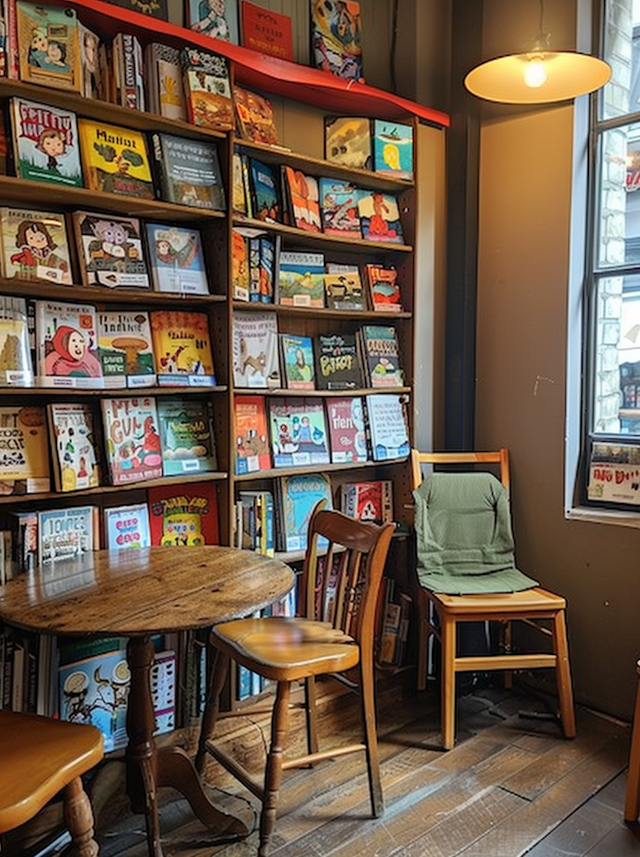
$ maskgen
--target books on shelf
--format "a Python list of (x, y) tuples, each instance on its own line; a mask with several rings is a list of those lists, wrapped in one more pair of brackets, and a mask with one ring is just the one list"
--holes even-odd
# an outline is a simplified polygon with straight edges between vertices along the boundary
[(151, 540), (149, 524), (149, 512), (147, 502), (123, 506), (109, 507), (104, 509), (104, 517), (105, 547), (109, 550), (115, 550), (145, 548), (151, 546)]
[(46, 418), (44, 408), (36, 405), (7, 405), (0, 407), (0, 494), (7, 495), (45, 492), (50, 490), (49, 462)]
[(326, 304), (329, 309), (351, 312), (360, 312), (366, 310), (366, 303), (359, 271), (357, 266), (343, 266), (327, 263), (327, 272), (324, 276)]
[(155, 194), (149, 158), (144, 134), (137, 130), (80, 117), (77, 124), (80, 141), (80, 149), (85, 185), (88, 189), (98, 191), (148, 199), (155, 199)]
[(209, 330), (209, 320), (206, 313), (186, 310), (153, 310), (150, 314), (152, 340), (158, 386), (215, 386), (216, 382)]
[(10, 100), (10, 113), (13, 136), (13, 150), (16, 175), (20, 178), (35, 181), (79, 187), (83, 187), (83, 174), (79, 149), (79, 127), (75, 112), (13, 96)]
[(101, 478), (95, 415), (90, 405), (86, 403), (58, 403), (47, 404), (47, 412), (55, 488), (59, 492), (82, 490), (98, 486)]
[(156, 42), (152, 42), (146, 45), (144, 56), (147, 87), (147, 102), (149, 111), (177, 121), (187, 121), (186, 102), (183, 83), (182, 68), (179, 49), (170, 45)]
[(232, 183), (231, 190), (232, 212), (244, 216), (248, 215), (243, 166), (243, 158), (240, 152), (235, 147), (232, 157)]
[(258, 313), (235, 311), (232, 318), (232, 357), (234, 386), (241, 388), (268, 388), (273, 389), (281, 386), (281, 380), (279, 364), (277, 316), (273, 313)]
[(372, 325), (363, 325), (358, 332), (358, 341), (360, 348), (361, 360), (369, 386), (375, 388), (398, 387), (404, 385), (404, 372), (400, 365), (400, 352), (397, 332), (394, 326)]
[(286, 164), (283, 168), (284, 182), (287, 193), (287, 208), (289, 216), (289, 225), (311, 232), (322, 232), (322, 226), (320, 212), (318, 182), (316, 178)]
[(225, 57), (195, 46), (187, 46), (182, 49), (181, 58), (188, 119), (191, 124), (201, 127), (214, 128), (222, 126), (232, 127), (234, 123), (233, 103), (231, 93), (228, 61)]
[(61, 560), (80, 557), (94, 551), (94, 521), (96, 510), (94, 506), (83, 506), (79, 507), (68, 507), (38, 511), (38, 565)]
[(279, 524), (278, 533), (278, 549), (285, 551), (305, 551), (307, 547), (307, 538), (310, 516), (317, 503), (324, 498), (327, 502), (326, 508), (332, 508), (332, 495), (331, 484), (328, 476), (319, 473), (282, 476), (277, 481), (277, 500), (279, 513), (277, 519)]
[(149, 516), (152, 546), (197, 546), (220, 543), (219, 532), (217, 488), (215, 482), (198, 482), (173, 486), (151, 486), (148, 491)]
[(319, 308), (323, 308), (325, 303), (324, 290), (324, 254), (312, 252), (282, 251), (279, 255), (277, 295), (277, 301), (280, 305)]
[(196, 32), (215, 38), (230, 42), (234, 44), (239, 44), (238, 29), (238, 9), (237, 0), (225, 0), (214, 2), (210, 0), (188, 0), (186, 7), (188, 26)]
[(0, 212), (0, 231), (2, 240), (1, 269), (3, 277), (10, 279), (42, 280), (58, 284), (72, 285), (72, 276), (68, 241), (64, 215), (61, 213), (19, 208), (1, 207)]
[(279, 136), (275, 121), (272, 103), (267, 97), (234, 84), (233, 89), (233, 96), (236, 118), (236, 125), (239, 136), (244, 139), (269, 145), (279, 145)]
[(339, 4), (322, 2), (324, 0), (311, 0), (311, 27), (312, 55), (316, 67), (344, 78), (358, 80), (362, 79), (362, 58), (360, 4), (354, 0), (345, 0)]
[(0, 295), (0, 386), (32, 387), (34, 382), (34, 374), (30, 343), (29, 324), (26, 299), (22, 298)]
[(41, 386), (99, 388), (103, 387), (102, 367), (98, 355), (97, 311), (93, 305), (37, 300), (35, 314), (37, 340), (37, 361), (38, 381)]
[(398, 312), (403, 312), (400, 289), (397, 279), (397, 270), (393, 267), (389, 267), (367, 263), (364, 268), (370, 303), (373, 311)]
[(248, 238), (241, 230), (234, 228), (232, 231), (232, 296), (234, 300), (249, 301), (250, 283), (249, 256), (249, 251)]
[(11, 534), (11, 568), (18, 572), (32, 572), (38, 567), (38, 513), (34, 510), (16, 511), (10, 510), (7, 516), (7, 528)]
[(341, 487), (341, 509), (344, 513), (363, 521), (367, 521), (377, 524), (393, 522), (393, 484), (391, 480), (374, 480), (344, 483)]
[(247, 166), (249, 182), (251, 217), (267, 222), (282, 222), (282, 204), (280, 188), (280, 168), (270, 165), (250, 156)]
[(115, 103), (130, 109), (144, 111), (146, 107), (144, 80), (144, 69), (143, 50), (139, 40), (134, 34), (127, 32), (118, 32), (113, 38), (111, 45), (112, 66), (114, 89)]
[(363, 401), (358, 395), (346, 397), (326, 399), (327, 422), (330, 437), (331, 463), (349, 463), (366, 462), (368, 458)]
[(328, 430), (322, 400), (318, 398), (288, 398), (272, 397), (268, 403), (268, 411), (274, 467), (305, 466), (330, 463)]
[(376, 118), (372, 120), (372, 154), (373, 170), (390, 176), (409, 180), (413, 179), (413, 126), (389, 120)]
[(271, 459), (268, 435), (268, 427), (265, 398), (259, 395), (236, 395), (233, 400), (234, 428), (234, 472), (239, 475), (271, 469)]
[(324, 123), (324, 154), (327, 161), (340, 164), (347, 167), (366, 170), (371, 168), (371, 128), (370, 119), (365, 117), (327, 116)]
[(320, 178), (318, 184), (322, 229), (325, 234), (343, 237), (361, 238), (361, 229), (357, 198), (358, 190), (352, 183), (331, 178)]
[(101, 44), (99, 36), (91, 30), (82, 22), (78, 20), (78, 37), (80, 57), (80, 73), (81, 93), (85, 98), (106, 100), (104, 90), (105, 83), (102, 77), (99, 59)]
[(373, 461), (381, 461), (407, 457), (410, 452), (410, 446), (408, 429), (406, 396), (387, 393), (380, 394), (370, 394), (365, 397), (366, 408), (365, 412), (370, 439), (370, 444)]
[(148, 312), (141, 310), (107, 310), (98, 313), (98, 350), (103, 373), (104, 385), (106, 389), (147, 387), (155, 385), (156, 381), (151, 331)]
[(75, 211), (72, 215), (81, 278), (84, 286), (104, 286), (110, 288), (131, 288), (150, 289), (150, 279), (143, 249), (141, 226), (139, 218), (100, 212)]
[(146, 230), (152, 280), (154, 289), (163, 292), (189, 295), (194, 294), (209, 294), (209, 288), (202, 244), (202, 238), (200, 230), (176, 224), (146, 223)]
[(295, 60), (293, 46), (292, 21), (290, 16), (262, 7), (247, 0), (241, 0), (242, 28), (242, 44), (250, 49), (292, 62)]
[(160, 398), (157, 403), (158, 419), (161, 442), (163, 475), (168, 476), (217, 471), (217, 461), (215, 439), (213, 429), (213, 412), (211, 402), (200, 398), (172, 397)]
[(236, 546), (242, 549), (251, 550), (266, 556), (274, 556), (275, 548), (275, 508), (273, 494), (269, 491), (258, 491), (240, 491), (236, 508)]
[(21, 0), (16, 0), (15, 7), (20, 79), (28, 83), (81, 92), (82, 88), (78, 26), (76, 11), (70, 7), (39, 5)]
[(101, 398), (106, 461), (108, 465), (111, 485), (124, 485), (156, 478), (160, 478), (163, 474), (160, 436), (158, 432), (158, 418), (155, 398), (150, 396), (139, 396), (123, 398)]
[(282, 368), (285, 388), (292, 389), (315, 390), (315, 377), (313, 340), (311, 336), (303, 336), (286, 333), (279, 334), (282, 359)]
[(397, 198), (392, 194), (376, 190), (372, 191), (360, 189), (358, 193), (358, 208), (361, 226), (362, 236), (365, 240), (374, 241), (379, 241), (403, 244), (404, 239)]
[(221, 211), (225, 210), (225, 197), (217, 146), (213, 141), (184, 138), (163, 132), (154, 132), (152, 136), (152, 142), (155, 170), (158, 180), (157, 184), (160, 196), (164, 200), (178, 204)]
[(315, 339), (316, 369), (316, 385), (318, 389), (327, 390), (349, 390), (363, 387), (362, 374), (355, 334), (349, 333), (337, 333), (335, 334), (318, 334)]

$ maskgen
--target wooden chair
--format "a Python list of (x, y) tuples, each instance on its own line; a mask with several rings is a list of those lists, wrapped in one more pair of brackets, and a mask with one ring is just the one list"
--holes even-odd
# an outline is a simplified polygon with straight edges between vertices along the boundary
[(92, 807), (82, 784), (81, 775), (87, 772), (103, 758), (103, 740), (101, 732), (93, 726), (63, 722), (49, 718), (1, 710), (0, 715), (0, 835), (10, 832), (34, 818), (47, 802), (62, 791), (64, 819), (79, 857), (95, 857), (98, 853), (98, 846), (94, 839)]
[[(377, 745), (374, 691), (374, 632), (376, 605), (385, 561), (394, 527), (390, 524), (379, 526), (362, 522), (335, 511), (324, 510), (322, 500), (313, 511), (309, 526), (308, 546), (303, 567), (299, 604), (304, 604), (303, 618), (247, 618), (214, 626), (210, 640), (217, 653), (202, 725), (196, 766), (201, 773), (208, 751), (262, 801), (259, 855), (265, 857), (274, 826), (282, 771), (358, 751), (366, 753), (372, 811), (375, 818), (382, 814), (383, 808)], [(259, 784), (232, 758), (217, 747), (211, 738), (219, 710), (219, 699), (231, 659), (277, 684), (271, 723), (271, 741), (267, 756), (264, 785)], [(319, 750), (315, 717), (315, 676), (344, 673), (347, 669), (359, 688), (364, 729), (364, 742), (336, 748)], [(285, 758), (285, 742), (289, 716), (291, 684), (304, 680), (308, 754), (300, 758)], [(322, 563), (323, 571), (318, 570), (318, 540), (321, 536), (328, 541), (328, 551)], [(325, 572), (332, 568), (337, 576), (335, 581)]]
[(624, 820), (629, 823), (637, 822), (640, 811), (640, 661), (636, 663), (637, 681), (635, 704), (629, 760), (627, 784), (624, 813)]
[[(564, 598), (538, 586), (523, 591), (487, 594), (453, 595), (435, 592), (422, 586), (418, 590), (419, 632), (418, 689), (426, 688), (428, 638), (433, 634), (441, 643), (441, 720), (443, 749), (451, 749), (455, 742), (455, 714), (456, 674), (460, 672), (503, 670), (509, 683), (512, 669), (555, 668), (562, 728), (565, 738), (575, 737), (576, 729), (565, 620), (566, 602)], [(478, 464), (498, 466), (502, 483), (508, 494), (510, 485), (508, 449), (493, 452), (424, 453), (412, 450), (412, 475), (414, 490), (422, 483), (421, 464), (454, 465), (475, 469)], [(501, 624), (503, 636), (500, 654), (457, 655), (457, 623), (495, 620)], [(515, 653), (511, 648), (511, 624), (512, 620), (522, 620), (551, 639), (551, 647), (532, 653)]]

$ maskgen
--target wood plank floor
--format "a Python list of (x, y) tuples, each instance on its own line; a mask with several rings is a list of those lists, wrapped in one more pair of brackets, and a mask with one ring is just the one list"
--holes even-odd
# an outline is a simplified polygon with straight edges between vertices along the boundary
[[(512, 693), (487, 689), (459, 699), (457, 747), (446, 753), (439, 749), (435, 691), (417, 697), (395, 682), (379, 693), (379, 728), (385, 812), (381, 819), (371, 819), (363, 760), (359, 755), (323, 763), (314, 770), (285, 773), (272, 851), (274, 857), (497, 857), (582, 857), (623, 857), (640, 854), (640, 832), (623, 824), (622, 817), (630, 727), (580, 707), (577, 711), (578, 735), (574, 741), (565, 741), (541, 700), (520, 692)], [(201, 823), (191, 820), (186, 802), (176, 794), (166, 794), (162, 810), (163, 849), (165, 857), (254, 857), (257, 851), (257, 802), (211, 761), (207, 774), (218, 803), (243, 817), (254, 831), (245, 841), (215, 845)], [(146, 857), (143, 819), (110, 804), (101, 807), (96, 794), (101, 857)], [(236, 718), (223, 739), (250, 763), (263, 754), (266, 720)], [(353, 698), (345, 696), (324, 720), (329, 729), (337, 716), (344, 727), (357, 723)]]

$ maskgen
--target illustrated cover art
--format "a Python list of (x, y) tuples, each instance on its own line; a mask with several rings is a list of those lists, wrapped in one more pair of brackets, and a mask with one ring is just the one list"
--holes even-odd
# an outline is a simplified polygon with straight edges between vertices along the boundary
[(138, 218), (112, 214), (81, 211), (77, 211), (72, 214), (82, 281), (85, 286), (104, 286), (110, 288), (133, 288), (150, 289), (150, 280), (142, 245), (141, 225)]
[(236, 114), (236, 122), (238, 133), (241, 138), (269, 145), (279, 145), (279, 136), (275, 121), (272, 103), (267, 97), (251, 91), (237, 85), (233, 85), (233, 96)]
[(152, 139), (156, 170), (159, 178), (159, 188), (161, 197), (166, 200), (178, 204), (221, 211), (225, 210), (225, 195), (216, 142), (183, 138), (160, 132), (152, 135)]
[(241, 388), (278, 388), (281, 383), (279, 363), (277, 317), (272, 313), (234, 312), (232, 322), (232, 353), (234, 386)]
[(386, 267), (373, 264), (365, 264), (365, 275), (372, 308), (376, 311), (401, 312), (403, 308), (401, 302), (400, 288), (397, 279), (397, 270), (392, 267)]
[(1, 207), (0, 212), (0, 232), (2, 236), (2, 275), (8, 279), (42, 280), (58, 284), (69, 285), (73, 283), (64, 213), (60, 213), (18, 208)]
[(271, 460), (265, 398), (259, 395), (235, 395), (233, 402), (234, 415), (235, 461), (235, 472), (237, 475), (271, 469)]
[(325, 273), (324, 278), (327, 308), (331, 309), (350, 312), (358, 312), (366, 310), (366, 303), (359, 272), (357, 268), (352, 271), (345, 271), (341, 273)]
[(148, 499), (152, 546), (197, 546), (220, 543), (219, 532), (217, 487), (215, 482), (198, 482), (181, 486), (151, 486), (148, 491)]
[(305, 307), (324, 308), (325, 303), (324, 270), (324, 254), (311, 252), (281, 251), (280, 256), (278, 282), (278, 301), (281, 305)]
[(290, 217), (293, 221), (289, 224), (305, 231), (318, 232), (322, 231), (320, 212), (318, 182), (316, 178), (286, 165), (284, 169), (285, 181), (287, 189)]
[(155, 194), (147, 149), (144, 134), (136, 130), (80, 117), (78, 124), (81, 156), (86, 187), (92, 190), (101, 191), (154, 200)]
[(328, 475), (319, 474), (304, 474), (280, 477), (279, 484), (283, 513), (282, 549), (286, 551), (305, 551), (307, 547), (307, 539), (310, 517), (317, 503), (324, 498), (327, 502), (325, 508), (332, 509), (332, 496), (331, 485)]
[(238, 0), (188, 0), (187, 7), (188, 26), (196, 32), (236, 44), (239, 44), (238, 28)]
[(285, 385), (289, 389), (302, 389), (311, 390), (315, 389), (315, 378), (313, 341), (310, 336), (301, 336), (293, 334), (284, 333), (280, 335), (280, 342)]
[(409, 180), (413, 180), (413, 126), (387, 120), (373, 119), (373, 167), (374, 171)]
[(316, 384), (319, 390), (348, 390), (362, 387), (362, 376), (355, 333), (337, 333), (335, 334), (319, 334), (315, 341), (316, 363)]
[(105, 446), (111, 481), (112, 485), (123, 485), (158, 478), (163, 475), (162, 467), (161, 443), (158, 428), (158, 419), (155, 398), (148, 396), (140, 396), (132, 398), (107, 398), (101, 400)]
[(293, 46), (292, 23), (290, 16), (257, 5), (246, 0), (242, 0), (242, 44), (250, 49), (289, 61), (295, 61)]
[(82, 506), (38, 511), (38, 565), (55, 561), (79, 557), (94, 551), (94, 529), (93, 525), (95, 512), (93, 506)]
[(400, 353), (397, 332), (393, 326), (365, 325), (361, 328), (360, 335), (364, 364), (370, 385), (375, 388), (404, 386), (404, 373), (400, 365)]
[(217, 462), (215, 440), (213, 429), (213, 415), (211, 402), (202, 399), (174, 397), (160, 398), (157, 404), (163, 463), (163, 475), (168, 476), (217, 471)]
[(256, 219), (268, 222), (282, 222), (282, 205), (280, 191), (280, 183), (279, 168), (262, 162), (254, 158), (249, 158), (249, 171), (250, 179), (252, 216)]
[(38, 5), (22, 0), (17, 0), (15, 7), (18, 45), (20, 79), (26, 82), (45, 86), (82, 92), (82, 79), (77, 18), (75, 10), (70, 7)]
[(392, 194), (376, 191), (358, 190), (358, 208), (361, 224), (362, 236), (365, 240), (374, 241), (380, 241), (403, 244), (404, 239), (397, 200)]
[(216, 382), (211, 346), (208, 315), (202, 312), (177, 310), (155, 310), (150, 313), (151, 329), (157, 379), (159, 386), (215, 386)]
[(325, 118), (325, 159), (331, 162), (341, 164), (347, 167), (366, 170), (371, 168), (371, 123), (369, 117), (351, 117), (338, 116)]
[(344, 513), (363, 521), (367, 521), (379, 525), (393, 521), (393, 483), (389, 480), (377, 480), (351, 483), (343, 483), (341, 490), (341, 509)]
[(250, 281), (249, 258), (249, 238), (240, 229), (232, 229), (232, 293), (233, 299), (248, 302), (249, 300)]
[(353, 184), (325, 177), (319, 179), (319, 192), (322, 229), (325, 234), (346, 237), (361, 238), (360, 220), (358, 211), (357, 190)]
[(153, 386), (156, 380), (151, 331), (148, 312), (141, 310), (107, 310), (98, 313), (98, 340), (99, 356), (102, 366), (105, 388), (136, 388)]
[(360, 4), (354, 0), (342, 0), (338, 3), (332, 2), (328, 3), (324, 0), (311, 0), (311, 26), (312, 52), (316, 67), (344, 78), (358, 80), (362, 79), (362, 58)]
[(186, 46), (181, 53), (181, 60), (183, 68), (183, 76), (189, 122), (195, 126), (215, 128), (223, 126), (232, 127), (234, 123), (234, 111), (231, 93), (228, 62), (226, 57), (196, 47)]
[(100, 484), (100, 473), (97, 438), (95, 432), (95, 417), (90, 404), (75, 402), (73, 403), (51, 403), (47, 405), (47, 413), (56, 492), (67, 492), (95, 487)]
[(72, 111), (41, 104), (14, 96), (10, 101), (10, 109), (14, 143), (14, 161), (16, 173), (22, 179), (79, 187), (83, 187), (83, 179), (76, 114)]
[(362, 398), (355, 396), (341, 398), (327, 399), (326, 406), (331, 448), (331, 463), (337, 463), (367, 462), (367, 448), (364, 415)]
[(36, 303), (36, 322), (39, 383), (43, 386), (66, 387), (103, 387), (102, 367), (98, 355), (97, 313), (94, 306), (72, 303), (65, 303), (38, 299)]
[(181, 294), (210, 294), (203, 251), (201, 234), (199, 230), (176, 224), (169, 225), (164, 223), (146, 223), (146, 230), (153, 286), (156, 291)]
[(29, 337), (29, 328), (26, 299), (7, 296), (0, 296), (0, 386), (32, 387), (34, 383), (34, 376)]
[(186, 101), (182, 76), (182, 68), (179, 49), (161, 43), (153, 42), (148, 44), (145, 50), (145, 68), (148, 78), (149, 110), (171, 119), (182, 121), (187, 121)]
[(406, 396), (391, 394), (366, 395), (366, 412), (370, 431), (373, 460), (378, 461), (407, 457), (410, 452), (410, 447), (406, 414)]
[(148, 503), (140, 503), (131, 505), (105, 508), (104, 515), (105, 546), (109, 550), (136, 549), (150, 547), (151, 543)]
[(37, 406), (0, 406), (0, 495), (37, 493), (50, 491), (49, 463), (46, 418), (44, 408)]
[(270, 399), (268, 404), (271, 441), (274, 467), (282, 467), (326, 464), (330, 463), (328, 432), (322, 400), (313, 398), (274, 398)]

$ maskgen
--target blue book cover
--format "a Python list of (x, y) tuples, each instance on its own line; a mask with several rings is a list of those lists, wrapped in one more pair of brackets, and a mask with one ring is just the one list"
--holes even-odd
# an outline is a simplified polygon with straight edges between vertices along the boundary
[(394, 177), (413, 180), (413, 130), (412, 126), (388, 120), (373, 119), (373, 165), (376, 172), (385, 173)]
[(282, 305), (303, 307), (324, 308), (325, 304), (324, 273), (325, 254), (310, 252), (282, 251), (279, 256), (278, 277), (278, 295), (277, 302)]
[(254, 218), (264, 221), (273, 222), (282, 222), (282, 209), (279, 189), (280, 183), (278, 168), (251, 158), (250, 163), (251, 188), (252, 192), (252, 213)]
[(304, 551), (307, 547), (307, 535), (311, 513), (318, 502), (323, 499), (327, 500), (327, 508), (332, 508), (332, 499), (331, 484), (328, 476), (320, 474), (304, 474), (280, 477), (280, 486), (283, 516), (282, 535), (283, 547), (284, 551)]

